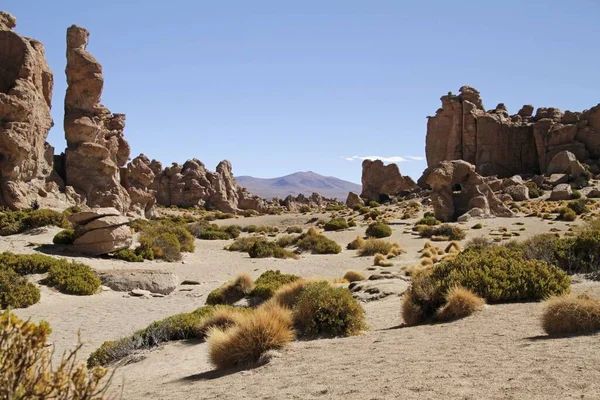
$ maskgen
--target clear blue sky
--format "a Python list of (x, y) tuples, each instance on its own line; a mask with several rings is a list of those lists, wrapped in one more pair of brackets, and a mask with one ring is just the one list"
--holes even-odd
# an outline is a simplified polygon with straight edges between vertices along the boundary
[[(55, 79), (53, 114), (55, 125), (48, 139), (60, 152), (64, 147), (62, 120), (65, 83), (65, 31), (73, 23), (91, 30), (90, 51), (104, 66), (105, 85), (103, 103), (114, 112), (127, 113), (126, 137), (132, 146), (132, 157), (142, 152), (167, 164), (197, 157), (212, 170), (221, 159), (231, 159), (235, 174), (270, 178), (306, 169), (360, 183), (361, 160), (347, 161), (352, 156), (423, 157), (427, 117), (440, 108), (440, 96), (465, 84), (480, 89), (487, 109), (503, 101), (513, 114), (524, 104), (582, 110), (600, 102), (599, 2), (594, 0), (476, 1), (245, 1), (7, 0), (0, 8), (17, 16), (17, 32), (43, 41)], [(414, 160), (398, 163), (402, 172), (418, 178), (426, 162)]]

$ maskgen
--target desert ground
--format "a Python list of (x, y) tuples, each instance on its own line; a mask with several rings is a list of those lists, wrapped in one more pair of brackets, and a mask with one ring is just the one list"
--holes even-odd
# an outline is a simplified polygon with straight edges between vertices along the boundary
[[(451, 323), (405, 327), (400, 312), (401, 299), (397, 294), (363, 303), (370, 329), (361, 336), (293, 342), (290, 347), (275, 354), (270, 363), (250, 369), (218, 372), (210, 365), (206, 344), (191, 340), (168, 343), (156, 349), (138, 354), (132, 362), (119, 364), (113, 377), (112, 394), (127, 399), (214, 399), (219, 398), (308, 399), (319, 398), (384, 399), (407, 398), (507, 399), (600, 398), (600, 334), (549, 339), (540, 327), (541, 303), (488, 304), (482, 312)], [(156, 320), (203, 306), (208, 293), (240, 272), (247, 272), (254, 278), (269, 269), (310, 277), (339, 278), (349, 269), (356, 269), (368, 275), (384, 271), (398, 272), (401, 266), (416, 264), (426, 239), (411, 233), (416, 218), (389, 220), (394, 235), (385, 239), (399, 243), (408, 251), (396, 259), (394, 267), (373, 267), (373, 257), (360, 257), (344, 247), (358, 235), (365, 235), (366, 222), (344, 231), (324, 233), (345, 249), (338, 255), (302, 255), (300, 260), (252, 259), (245, 253), (224, 251), (223, 247), (232, 241), (214, 240), (196, 240), (196, 253), (186, 254), (181, 262), (149, 261), (138, 263), (90, 257), (69, 257), (91, 265), (96, 270), (126, 268), (160, 269), (174, 272), (181, 280), (197, 280), (199, 285), (182, 287), (163, 298), (140, 298), (109, 290), (90, 296), (67, 296), (42, 285), (40, 302), (28, 308), (15, 310), (19, 317), (49, 321), (53, 330), (51, 337), (56, 357), (76, 344), (79, 332), (84, 345), (80, 357), (85, 358), (105, 341), (126, 336)], [(551, 230), (564, 233), (579, 223), (520, 217), (516, 218), (492, 218), (458, 224), (469, 232), (462, 244), (475, 237), (487, 236), (503, 227), (519, 233), (518, 240)], [(331, 212), (311, 214), (285, 214), (221, 220), (217, 224), (268, 225), (282, 228), (297, 225), (307, 228), (312, 218), (329, 219)], [(60, 228), (42, 228), (35, 231), (3, 238), (0, 250), (33, 254), (38, 244), (50, 244)], [(600, 283), (575, 276), (571, 292), (600, 296)], [(484, 224), (482, 229), (468, 229), (477, 222)]]

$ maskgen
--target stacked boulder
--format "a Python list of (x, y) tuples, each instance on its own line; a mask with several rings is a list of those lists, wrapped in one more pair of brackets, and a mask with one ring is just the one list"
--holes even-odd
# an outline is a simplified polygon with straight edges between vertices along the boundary
[(362, 192), (360, 196), (365, 199), (380, 202), (387, 201), (391, 196), (404, 195), (419, 188), (417, 185), (409, 176), (402, 176), (400, 172), (397, 164), (392, 164), (386, 165), (380, 160), (364, 160), (362, 164)]
[(129, 248), (132, 243), (133, 234), (129, 226), (129, 218), (122, 216), (119, 210), (111, 207), (109, 208), (98, 208), (82, 212), (69, 216), (69, 221), (74, 225), (75, 237), (71, 250), (78, 253), (97, 256), (110, 253)]

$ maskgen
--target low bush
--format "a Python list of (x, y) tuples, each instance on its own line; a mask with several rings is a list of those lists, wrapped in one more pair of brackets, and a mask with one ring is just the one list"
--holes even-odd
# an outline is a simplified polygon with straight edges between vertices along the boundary
[(205, 240), (228, 240), (231, 238), (230, 234), (224, 231), (218, 230), (207, 230), (198, 235), (197, 237), (198, 239)]
[(571, 199), (580, 199), (582, 196), (581, 192), (578, 190), (573, 190), (571, 195)]
[(145, 258), (135, 252), (135, 250), (129, 249), (124, 249), (111, 254), (112, 258), (121, 260), (129, 262), (143, 262)]
[(292, 320), (290, 311), (276, 306), (269, 307), (262, 307), (246, 315), (235, 325), (229, 329), (224, 330), (214, 327), (208, 331), (207, 338), (209, 349), (209, 356), (212, 364), (219, 369), (248, 365), (259, 362), (268, 350), (278, 350), (283, 348), (296, 337), (292, 328)]
[(565, 221), (574, 221), (577, 217), (577, 215), (575, 211), (570, 208), (566, 207), (560, 207), (558, 215), (559, 213), (558, 219)]
[(294, 253), (279, 246), (277, 242), (261, 241), (256, 241), (248, 251), (249, 256), (252, 258), (266, 258), (271, 257), (285, 259), (287, 258), (298, 259), (298, 256)]
[(111, 376), (107, 376), (108, 370), (99, 367), (88, 371), (84, 363), (77, 362), (77, 354), (82, 346), (81, 342), (72, 350), (66, 352), (59, 363), (52, 365), (52, 347), (48, 345), (47, 338), (51, 331), (49, 325), (43, 321), (36, 325), (28, 321), (24, 322), (13, 315), (6, 312), (0, 315), (0, 387), (0, 396), (4, 399), (62, 399), (95, 400), (106, 399), (105, 395), (111, 383)]
[(342, 230), (350, 228), (349, 227), (348, 223), (345, 218), (334, 218), (329, 221), (325, 223), (323, 227), (325, 231), (337, 231)]
[(186, 225), (186, 229), (195, 237), (202, 240), (223, 240), (236, 239), (240, 235), (241, 229), (239, 226), (235, 225), (223, 226), (219, 226), (215, 224), (211, 224), (205, 221), (198, 222)]
[(264, 225), (260, 226), (254, 225), (249, 225), (243, 228), (242, 227), (242, 231), (250, 233), (266, 233), (264, 234), (272, 233), (276, 233), (279, 231), (278, 227), (273, 227)]
[(156, 257), (168, 261), (176, 261), (182, 259), (181, 248), (181, 244), (174, 233), (163, 233), (157, 237), (152, 239), (152, 247), (147, 247), (144, 243), (142, 247), (151, 249)]
[(279, 237), (276, 242), (278, 246), (283, 248), (288, 247), (296, 243), (299, 238), (298, 236), (290, 235), (284, 235), (280, 237)]
[(101, 281), (93, 270), (88, 266), (84, 264), (76, 262), (68, 262), (65, 260), (60, 260), (60, 262), (50, 267), (47, 278), (44, 281), (45, 284), (55, 288), (61, 292), (66, 294), (77, 295), (91, 295), (97, 292), (101, 285)]
[(213, 306), (204, 306), (192, 312), (177, 314), (152, 323), (147, 327), (134, 333), (133, 335), (116, 340), (104, 342), (101, 346), (90, 355), (87, 361), (88, 367), (103, 366), (107, 366), (115, 362), (133, 354), (138, 351), (156, 347), (165, 342), (184, 339), (192, 337), (196, 331), (196, 327), (207, 317), (211, 315), (217, 309)]
[(437, 309), (444, 305), (446, 293), (455, 286), (462, 286), (489, 302), (536, 301), (552, 295), (558, 295), (569, 292), (570, 280), (566, 273), (554, 266), (538, 260), (524, 260), (522, 250), (516, 247), (494, 246), (479, 249), (469, 248), (450, 259), (445, 260), (440, 264), (415, 275), (411, 285), (405, 296), (406, 304), (403, 308), (403, 316), (406, 309), (405, 321), (410, 325), (421, 322), (435, 315)]
[(481, 229), (483, 228), (483, 224), (481, 223), (477, 223), (470, 228), (472, 229)]
[(415, 225), (422, 225), (433, 226), (438, 225), (441, 223), (433, 216), (425, 216), (418, 221), (417, 221)]
[(585, 199), (578, 199), (576, 200), (570, 201), (567, 207), (572, 210), (578, 215), (584, 214), (585, 213), (589, 213), (590, 211), (587, 206), (586, 203)]
[(300, 251), (309, 251), (314, 254), (337, 254), (341, 252), (341, 246), (334, 241), (328, 238), (323, 235), (316, 233), (316, 231), (308, 229), (310, 230), (300, 236), (298, 242), (296, 243), (297, 247)]
[(246, 237), (242, 237), (237, 239), (231, 244), (224, 248), (229, 251), (233, 251), (248, 252), (256, 242), (261, 241), (265, 241), (265, 239), (260, 237), (252, 236), (248, 236)]
[(396, 243), (392, 243), (381, 240), (375, 239), (368, 239), (363, 246), (358, 251), (359, 256), (373, 256), (378, 253), (386, 255), (392, 253), (390, 254), (398, 255), (404, 252), (400, 245)]
[(0, 215), (0, 236), (4, 236), (11, 235), (23, 232), (27, 230), (47, 226), (55, 226), (63, 228), (67, 228), (71, 226), (66, 217), (63, 213), (47, 209), (38, 209), (34, 210), (8, 211)]
[(529, 197), (533, 199), (533, 198), (537, 198), (541, 196), (540, 191), (538, 186), (535, 182), (531, 181), (529, 181), (525, 183), (525, 185), (529, 191)]
[(366, 236), (368, 237), (381, 238), (388, 237), (392, 235), (392, 231), (391, 227), (387, 224), (380, 222), (377, 222), (370, 224), (366, 230)]
[(212, 328), (218, 328), (222, 330), (230, 328), (239, 323), (246, 313), (252, 311), (252, 308), (236, 307), (224, 307), (220, 306), (215, 308), (215, 311), (193, 327), (192, 337), (199, 339), (205, 339), (209, 330)]
[(38, 302), (40, 298), (40, 294), (39, 289), (25, 278), (21, 276), (10, 268), (0, 268), (0, 309), (15, 308), (26, 308)]
[(303, 229), (299, 226), (291, 226), (286, 229), (286, 233), (290, 234), (294, 234), (294, 233), (298, 234), (303, 232)]
[(375, 266), (388, 267), (395, 265), (392, 261), (388, 261), (386, 256), (380, 253), (376, 253), (374, 259), (374, 264)]
[(354, 270), (349, 270), (344, 274), (343, 279), (344, 279), (351, 283), (352, 282), (365, 280), (366, 276), (361, 272)]
[(437, 313), (436, 318), (439, 321), (450, 321), (460, 319), (468, 316), (477, 311), (481, 311), (485, 305), (485, 301), (480, 297), (469, 290), (458, 286), (449, 289), (445, 296), (445, 305), (440, 308)]
[(379, 202), (372, 200), (370, 202), (369, 200), (368, 206), (374, 208), (379, 207), (382, 205)]
[(365, 239), (359, 236), (357, 236), (356, 239), (349, 243), (346, 248), (350, 250), (357, 250), (363, 247), (366, 243)]
[(207, 296), (206, 303), (208, 305), (230, 305), (242, 299), (246, 296), (251, 293), (254, 288), (254, 283), (251, 277), (247, 274), (239, 274), (234, 281), (229, 282), (214, 290)]
[(298, 296), (305, 284), (310, 281), (303, 279), (298, 279), (290, 283), (285, 284), (281, 286), (275, 291), (273, 295), (268, 301), (275, 304), (285, 308), (292, 309), (296, 303), (297, 296)]
[(448, 238), (448, 240), (460, 240), (465, 239), (466, 235), (465, 231), (461, 228), (457, 226), (453, 226), (449, 224), (442, 224), (438, 226), (432, 226), (422, 225), (417, 227), (417, 230), (420, 236), (426, 238), (431, 238), (435, 236)]
[(181, 259), (181, 252), (192, 252), (195, 250), (194, 237), (183, 225), (167, 221), (158, 221), (147, 226), (140, 232), (139, 239), (140, 245), (145, 249), (152, 249), (153, 253), (156, 258), (162, 258), (168, 261), (175, 261)]
[(75, 231), (72, 229), (66, 229), (57, 233), (53, 238), (53, 243), (57, 245), (72, 245), (75, 239)]
[(300, 279), (300, 277), (292, 274), (283, 274), (279, 271), (267, 270), (258, 277), (254, 284), (255, 284), (254, 288), (250, 294), (250, 296), (259, 298), (263, 300), (267, 300), (273, 296), (278, 289), (285, 285), (296, 281)]
[(340, 287), (334, 287), (327, 281), (309, 282), (304, 285), (297, 298), (293, 311), (294, 321), (304, 336), (345, 336), (356, 335), (367, 328), (364, 310), (352, 296), (350, 291), (346, 288)]
[(547, 334), (551, 335), (580, 334), (593, 333), (600, 330), (600, 300), (589, 296), (585, 294), (581, 294), (577, 296), (564, 296), (554, 297), (545, 302), (544, 307), (544, 311), (541, 319), (542, 327)]

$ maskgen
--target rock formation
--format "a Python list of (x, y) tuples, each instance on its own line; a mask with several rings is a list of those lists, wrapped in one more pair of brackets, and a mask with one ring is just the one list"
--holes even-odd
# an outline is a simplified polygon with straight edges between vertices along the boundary
[[(196, 159), (188, 160), (182, 165), (175, 163), (163, 170), (161, 162), (154, 160), (150, 161), (145, 155), (139, 155), (128, 165), (126, 174), (128, 189), (132, 197), (132, 203), (149, 204), (151, 197), (155, 197), (158, 204), (169, 207), (173, 205), (185, 208), (199, 206), (216, 209), (225, 212), (235, 213), (248, 209), (263, 212), (267, 211), (268, 205), (264, 200), (257, 196), (250, 194), (236, 182), (233, 176), (231, 163), (226, 160), (219, 163), (215, 172), (208, 171), (203, 163)], [(145, 199), (149, 202), (144, 203)]]
[(151, 161), (143, 154), (141, 154), (131, 161), (127, 166), (123, 173), (123, 177), (122, 182), (128, 193), (131, 199), (131, 203), (128, 215), (152, 218), (156, 216), (156, 211), (155, 207), (156, 201), (156, 191), (149, 189), (155, 179), (156, 175), (150, 167)]
[(362, 192), (360, 197), (368, 200), (372, 200), (380, 202), (388, 200), (390, 196), (402, 195), (418, 188), (415, 182), (408, 176), (401, 175), (397, 164), (384, 165), (381, 160), (364, 160), (362, 164)]
[(462, 160), (443, 161), (431, 168), (427, 177), (427, 183), (431, 186), (432, 192), (430, 196), (434, 210), (436, 219), (443, 221), (454, 221), (460, 218), (466, 220), (470, 216), (487, 217), (492, 216), (509, 217), (513, 214), (496, 196), (484, 179), (475, 170), (475, 166)]
[(65, 155), (65, 164), (66, 184), (74, 187), (75, 191), (83, 196), (89, 207), (115, 207), (122, 213), (128, 212), (131, 197), (120, 183), (120, 168), (125, 166), (129, 158), (130, 148), (123, 135), (125, 120), (125, 114), (113, 114), (100, 103), (104, 82), (101, 65), (86, 49), (90, 33), (85, 29), (74, 25), (67, 29), (67, 59), (66, 74), (68, 86), (65, 99), (65, 110), (64, 127), (67, 144)]
[(346, 205), (351, 208), (355, 208), (365, 206), (365, 202), (361, 199), (359, 195), (353, 192), (349, 192), (346, 201)]
[(44, 46), (38, 41), (21, 36), (12, 31), (16, 24), (16, 19), (8, 13), (0, 12), (0, 205), (12, 208), (26, 208), (39, 198), (46, 198), (49, 194), (57, 195), (64, 182), (53, 171), (53, 148), (45, 141), (53, 122), (50, 113), (53, 83), (53, 75), (46, 61)]
[(546, 172), (549, 163), (556, 154), (564, 150), (571, 151), (581, 162), (594, 163), (600, 156), (600, 104), (582, 112), (561, 111), (555, 108), (539, 108), (534, 116), (534, 107), (526, 104), (516, 115), (509, 115), (504, 104), (500, 104), (493, 110), (485, 110), (478, 91), (468, 86), (462, 86), (459, 96), (449, 93), (441, 98), (442, 106), (433, 117), (429, 117), (427, 126), (426, 149), (427, 162), (430, 167), (444, 160), (464, 160), (475, 165), (478, 172), (483, 175), (496, 175), (504, 177), (520, 174), (534, 174)]
[(120, 211), (115, 208), (97, 208), (89, 211), (85, 211), (69, 216), (68, 219), (74, 226), (76, 239), (70, 249), (77, 253), (92, 255), (101, 255), (129, 248), (132, 243), (132, 233), (129, 225), (129, 218), (120, 215)]

